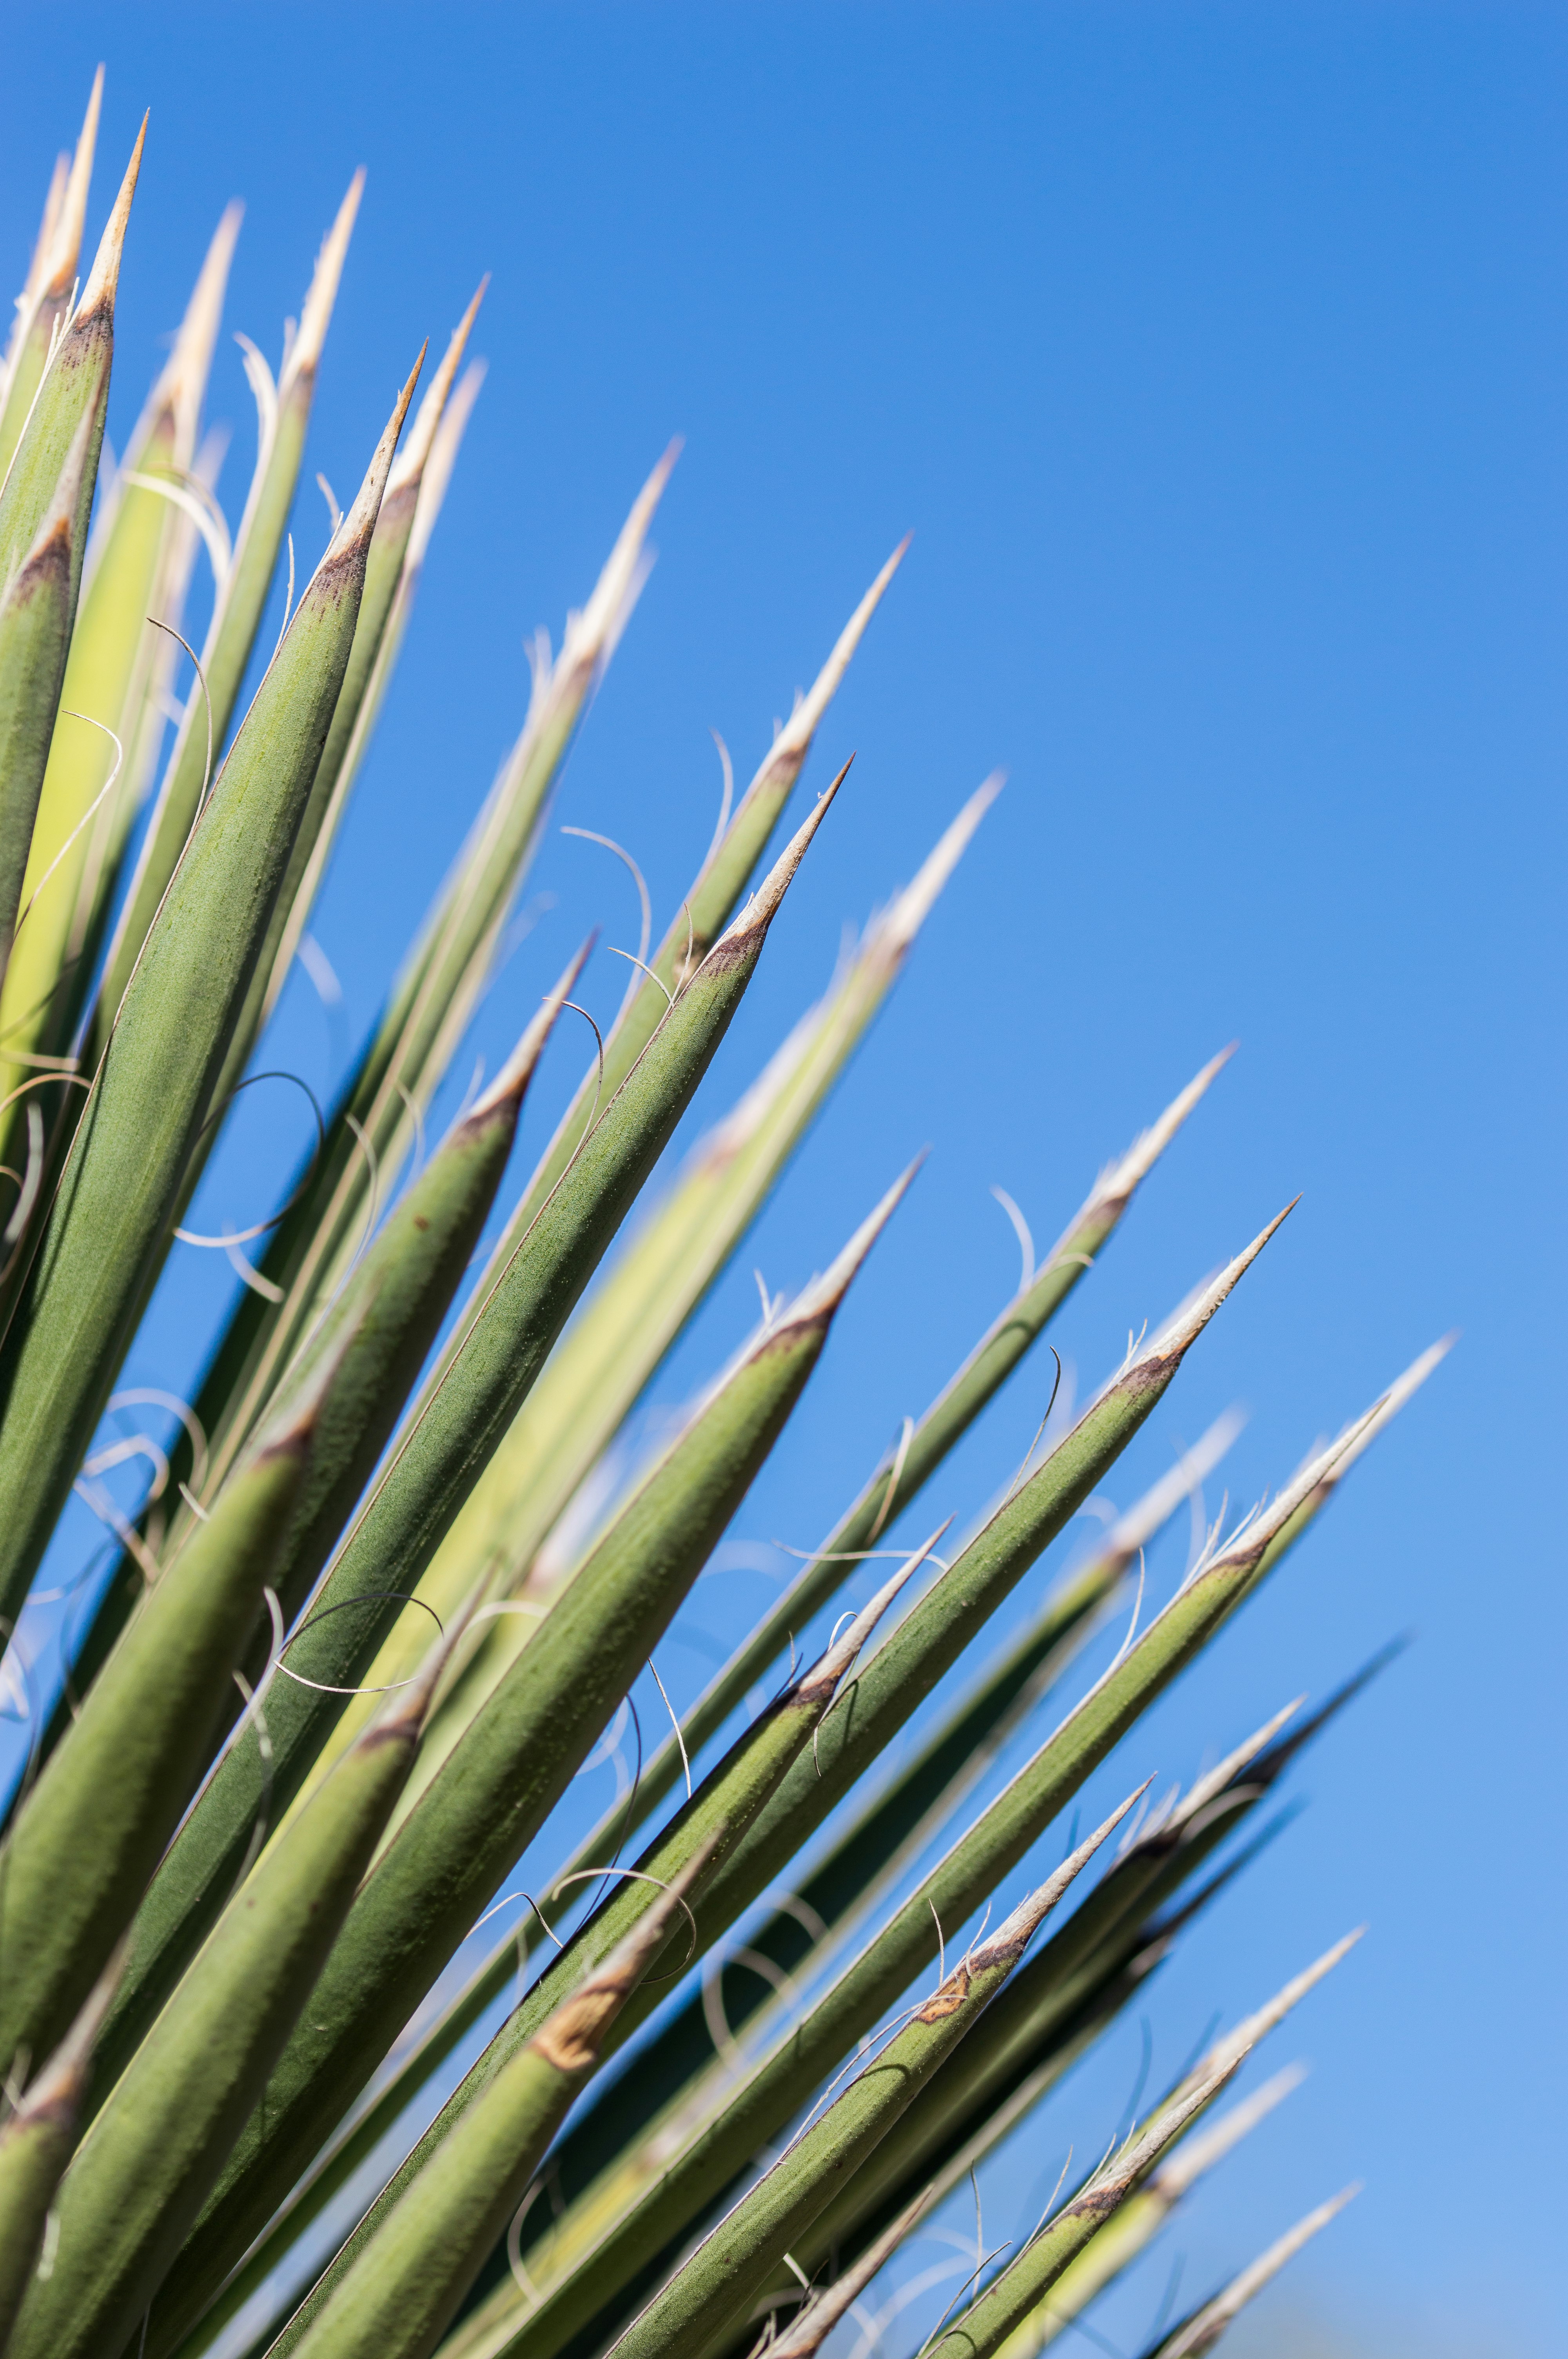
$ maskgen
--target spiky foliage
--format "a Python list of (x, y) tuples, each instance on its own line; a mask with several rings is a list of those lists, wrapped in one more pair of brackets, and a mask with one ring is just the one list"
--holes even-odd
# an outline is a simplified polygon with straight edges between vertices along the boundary
[[(423, 1122), (484, 993), (576, 729), (634, 602), (674, 447), (656, 466), (557, 657), (539, 656), (528, 712), (303, 1169), (257, 1245), (192, 1403), (157, 1397), (172, 1426), (96, 1440), (123, 1363), (291, 967), (381, 704), (479, 375), (460, 375), (478, 296), (427, 380), (416, 363), (317, 565), (297, 586), (289, 520), (360, 179), (329, 233), (278, 377), (243, 339), (259, 445), (238, 529), (219, 510), (200, 412), (240, 213), (223, 214), (178, 338), (112, 480), (100, 480), (119, 279), (143, 149), (139, 136), (93, 259), (80, 266), (102, 82), (51, 184), (0, 382), (0, 1614), (30, 1742), (0, 1836), (0, 2348), (17, 2355), (297, 2352), (301, 2359), (742, 2356), (761, 2333), (806, 2359), (946, 2194), (1007, 2139), (1036, 2139), (1036, 2108), (1249, 1855), (1233, 1841), (1343, 1695), (1303, 1722), (1286, 1710), (1090, 1866), (1141, 1788), (1026, 1897), (1027, 1862), (1090, 1776), (1280, 1561), (1438, 1355), (1439, 1346), (1147, 1612), (1143, 1553), (1230, 1443), (1226, 1419), (1059, 1578), (1038, 1564), (1157, 1407), (1279, 1219), (1127, 1357), (1074, 1421), (1044, 1428), (1018, 1475), (962, 1542), (907, 1531), (918, 1495), (1095, 1264), (1223, 1055), (1103, 1175), (924, 1416), (910, 1418), (796, 1579), (575, 1849), (559, 1811), (787, 1428), (848, 1289), (914, 1175), (905, 1171), (817, 1280), (777, 1301), (660, 1449), (584, 1523), (607, 1454), (849, 1061), (998, 788), (983, 785), (625, 1244), (619, 1242), (741, 1002), (844, 772), (765, 863), (816, 734), (903, 552), (890, 557), (719, 832), (530, 1174), (514, 1169), (526, 1101), (591, 945), (549, 984), (502, 1071), (416, 1163)], [(1343, 1943), (1193, 2066), (1011, 2252), (984, 2263), (935, 2347), (1029, 2359), (1108, 2286), (1286, 2084), (1204, 2120), (1251, 2048), (1343, 1951)], [(84, 1587), (57, 1695), (31, 1670), (49, 1607), (36, 1577), (73, 1487), (112, 1524), (119, 1560)], [(1244, 2298), (1329, 2214), (1326, 2206), (1160, 2343), (1164, 2358), (1210, 2348)], [(1137, 1634), (1065, 1712), (1051, 1698), (1132, 1586)], [(557, 1864), (487, 1955), (471, 1939), (538, 1843)], [(1022, 1583), (1031, 1599), (999, 1657), (940, 1695)], [(215, 592), (199, 659), (178, 628), (201, 550)], [(245, 700), (263, 612), (287, 561), (287, 623)], [(848, 1591), (860, 1599), (799, 1673), (793, 1643)], [(129, 1515), (99, 1479), (137, 1453), (155, 1475)], [(1023, 1766), (971, 1810), (1003, 1747), (1027, 1731)], [(186, 700), (159, 774), (163, 712), (180, 677)]]

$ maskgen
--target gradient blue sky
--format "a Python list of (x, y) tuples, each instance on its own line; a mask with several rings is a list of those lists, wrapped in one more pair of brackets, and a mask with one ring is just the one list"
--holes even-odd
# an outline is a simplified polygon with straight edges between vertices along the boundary
[[(1560, 7), (1358, 5), (119, 7), (11, 12), (0, 203), (13, 276), (99, 56), (110, 74), (93, 227), (146, 104), (153, 118), (125, 271), (111, 436), (128, 426), (223, 201), (248, 201), (227, 317), (273, 353), (352, 166), (370, 179), (328, 353), (309, 461), (347, 493), (421, 337), (443, 338), (482, 269), (495, 274), (476, 341), (491, 365), (393, 698), (318, 921), (357, 1037), (524, 709), (523, 634), (582, 599), (637, 484), (672, 431), (688, 439), (656, 530), (660, 560), (570, 766), (557, 819), (619, 836), (645, 865), (662, 925), (712, 828), (720, 728), (744, 777), (888, 549), (911, 527), (915, 545), (824, 733), (812, 776), (860, 756), (701, 1102), (721, 1112), (828, 973), (841, 931), (903, 878), (993, 764), (1011, 782), (923, 939), (900, 992), (742, 1256), (654, 1386), (654, 1407), (684, 1399), (750, 1323), (755, 1261), (777, 1288), (819, 1266), (915, 1147), (933, 1158), (849, 1308), (794, 1430), (738, 1527), (748, 1538), (816, 1539), (906, 1409), (921, 1408), (1014, 1281), (1016, 1246), (986, 1190), (1006, 1185), (1047, 1242), (1095, 1174), (1219, 1044), (1243, 1047), (1058, 1330), (1081, 1387), (1298, 1189), (1301, 1208), (1204, 1342), (1117, 1481), (1123, 1502), (1231, 1398), (1253, 1411), (1224, 1478), (1247, 1504), (1446, 1327), (1464, 1342), (1276, 1584), (1124, 1747), (1086, 1805), (1152, 1771), (1184, 1777), (1301, 1688), (1320, 1692), (1394, 1631), (1419, 1641), (1309, 1762), (1307, 1814), (1196, 1935), (1150, 2003), (1161, 2070), (1363, 1917), (1373, 1932), (1281, 2048), (1314, 2062), (1308, 2086), (1199, 2202), (1182, 2236), (1195, 2291), (1352, 2175), (1368, 2189), (1236, 2343), (1267, 2350), (1304, 2313), (1388, 2348), (1545, 2351), (1561, 2341), (1561, 1667), (1562, 966), (1548, 946), (1563, 888), (1563, 201), (1568, 187), (1568, 25)], [(492, 1057), (592, 914), (634, 940), (630, 891), (602, 853), (551, 834), (531, 887), (546, 899), (478, 1027)], [(1022, 2141), (996, 2183), (1000, 2229), (1073, 2137), (1097, 2150), (1137, 2068), (1136, 2024)], [(970, 1513), (1018, 1461), (1044, 1404), (1033, 1365), (933, 1488), (937, 1512)], [(223, 1293), (216, 1272), (179, 1264), (134, 1356), (141, 1381), (182, 1382)], [(207, 1211), (252, 1220), (297, 1136), (259, 1112), (203, 1192)], [(278, 1052), (320, 1086), (346, 1043), (296, 991)], [(222, 492), (237, 513), (252, 444), (247, 397), (230, 345), (211, 405), (238, 430)], [(1163, 2259), (1104, 2321), (1119, 2350), (1136, 2349), (1164, 2280)], [(575, 1046), (540, 1086), (535, 1139), (577, 1071)], [(682, 1693), (707, 1676), (698, 1641), (666, 1652)], [(702, 1622), (710, 1635), (760, 1601), (736, 1585)], [(1182, 1538), (1151, 1560), (1158, 1595), (1181, 1573)], [(325, 516), (308, 489), (297, 529), (313, 552)], [(592, 1004), (611, 1009), (622, 978), (599, 961)]]

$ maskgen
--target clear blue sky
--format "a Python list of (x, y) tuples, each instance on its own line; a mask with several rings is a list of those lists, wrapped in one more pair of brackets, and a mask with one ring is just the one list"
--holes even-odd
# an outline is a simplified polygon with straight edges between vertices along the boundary
[[(73, 135), (93, 63), (109, 66), (93, 226), (149, 104), (152, 125), (124, 277), (111, 435), (123, 435), (223, 202), (248, 205), (227, 314), (275, 356), (352, 168), (369, 187), (330, 339), (307, 474), (319, 465), (344, 493), (418, 343), (445, 335), (482, 269), (494, 273), (476, 341), (491, 364), (410, 641), (318, 926), (358, 1033), (520, 718), (524, 636), (589, 587), (641, 477), (673, 431), (687, 437), (655, 536), (660, 560), (576, 753), (557, 816), (620, 837), (646, 868), (662, 924), (714, 819), (719, 727), (746, 774), (898, 537), (915, 545), (820, 741), (819, 785), (851, 747), (860, 756), (703, 1098), (703, 1120), (729, 1103), (829, 970), (843, 924), (903, 880), (959, 802), (995, 764), (1011, 777), (889, 1010), (736, 1266), (654, 1388), (683, 1399), (738, 1340), (755, 1308), (751, 1265), (797, 1284), (834, 1249), (894, 1171), (928, 1140), (932, 1159), (838, 1330), (803, 1412), (742, 1519), (744, 1536), (816, 1539), (899, 1419), (921, 1408), (1011, 1288), (1016, 1249), (988, 1188), (1003, 1184), (1046, 1241), (1117, 1151), (1218, 1045), (1243, 1044), (1058, 1335), (1082, 1386), (1298, 1189), (1303, 1201), (1184, 1371), (1115, 1495), (1125, 1500), (1229, 1399), (1253, 1416), (1224, 1478), (1239, 1503), (1275, 1483), (1430, 1340), (1454, 1324), (1464, 1341), (1305, 1549), (1130, 1744), (1088, 1800), (1154, 1770), (1184, 1777), (1300, 1689), (1320, 1692), (1392, 1632), (1419, 1642), (1313, 1757), (1309, 1811), (1208, 1923), (1150, 2002), (1157, 2060), (1173, 2068), (1215, 2009), (1235, 2015), (1363, 1918), (1372, 1935), (1285, 2038), (1315, 2070), (1285, 2114), (1203, 2198), (1184, 2234), (1190, 2287), (1238, 2263), (1353, 2175), (1368, 2189), (1238, 2346), (1273, 2350), (1306, 2313), (1372, 2348), (1559, 2348), (1562, 2325), (1561, 963), (1567, 27), (1562, 10), (1488, 5), (444, 6), (97, 5), (11, 13), (0, 218), (15, 277), (55, 148)], [(552, 900), (479, 1027), (492, 1056), (593, 913), (630, 940), (634, 914), (619, 872), (552, 835), (535, 884)], [(999, 2218), (1073, 2136), (1098, 2150), (1137, 2067), (1138, 2027), (1065, 2097), (998, 2189)], [(1033, 1366), (935, 1487), (938, 1511), (970, 1512), (1027, 1443), (1044, 1397)], [(165, 1289), (134, 1361), (144, 1381), (182, 1381), (222, 1290), (186, 1264)], [(259, 1219), (282, 1147), (260, 1118), (210, 1185), (208, 1209)], [(319, 1085), (344, 1045), (303, 994), (287, 1009), (284, 1054)], [(223, 488), (236, 513), (252, 426), (232, 347), (221, 358), (212, 412), (236, 422)], [(1119, 2349), (1136, 2348), (1164, 2274), (1112, 2317)], [(707, 1675), (696, 1647), (668, 1657), (685, 1693)], [(318, 546), (323, 512), (301, 492), (302, 546)], [(1181, 1541), (1150, 1572), (1161, 1595), (1180, 1574)], [(622, 979), (599, 962), (595, 1005), (612, 1007)]]

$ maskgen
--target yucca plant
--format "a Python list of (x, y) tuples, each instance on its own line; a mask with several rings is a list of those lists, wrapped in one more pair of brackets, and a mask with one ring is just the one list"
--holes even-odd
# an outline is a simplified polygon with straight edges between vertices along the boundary
[[(1253, 1815), (1362, 1676), (1310, 1717), (1281, 1711), (1187, 1791), (1150, 1808), (1134, 1734), (1142, 1714), (1274, 1570), (1443, 1351), (1439, 1345), (1227, 1537), (1216, 1527), (1162, 1609), (1143, 1611), (1145, 1550), (1229, 1445), (1226, 1419), (1058, 1578), (1039, 1564), (1150, 1416), (1283, 1213), (1124, 1357), (1077, 1417), (1053, 1423), (967, 1537), (917, 1530), (918, 1495), (1080, 1284), (1226, 1059), (1216, 1056), (1090, 1192), (925, 1413), (911, 1418), (795, 1582), (678, 1720), (574, 1846), (562, 1798), (585, 1763), (612, 1756), (654, 1652), (787, 1428), (848, 1290), (914, 1175), (907, 1169), (803, 1292), (777, 1299), (672, 1433), (627, 1475), (627, 1422), (842, 1074), (997, 790), (982, 785), (735, 1105), (665, 1184), (660, 1159), (741, 1005), (797, 868), (827, 828), (843, 771), (773, 846), (820, 723), (903, 553), (890, 558), (719, 831), (660, 942), (645, 926), (623, 1002), (552, 1138), (514, 1163), (531, 1076), (552, 1055), (590, 944), (542, 988), (514, 1050), (427, 1154), (422, 1126), (485, 991), (576, 729), (635, 601), (667, 451), (556, 656), (539, 654), (526, 717), (310, 1151), (273, 1219), (219, 1242), (245, 1278), (192, 1400), (115, 1394), (120, 1369), (288, 974), (374, 724), (479, 377), (463, 361), (477, 296), (435, 370), (416, 362), (317, 565), (298, 569), (289, 522), (360, 179), (330, 229), (278, 375), (244, 342), (259, 445), (240, 524), (224, 521), (200, 415), (239, 212), (223, 214), (168, 363), (111, 475), (101, 468), (120, 269), (144, 148), (139, 136), (94, 256), (81, 255), (99, 84), (78, 146), (52, 180), (0, 384), (0, 1611), (27, 1746), (0, 1839), (0, 2346), (18, 2359), (261, 2353), (310, 2359), (575, 2359), (815, 2352), (924, 2221), (1004, 2141), (1038, 2142), (1040, 2106), (1265, 1839)], [(1349, 1946), (1341, 1941), (1141, 2110), (1019, 2248), (983, 2256), (928, 2347), (1026, 2359), (1083, 2313), (1289, 2082), (1210, 2116), (1248, 2053)], [(73, 1492), (109, 1524), (115, 1560), (84, 1574), (58, 1694), (36, 1673), (49, 1607), (36, 1577)], [(1128, 1799), (1040, 1882), (1029, 1864), (1093, 1772), (1126, 1738)], [(1202, 2350), (1327, 2207), (1158, 2343), (1165, 2357)], [(1132, 1625), (1108, 1668), (1062, 1710), (1074, 1661), (1136, 1591)], [(286, 625), (244, 702), (269, 593), (287, 573)], [(180, 622), (200, 561), (215, 592), (199, 651)], [(135, 1455), (154, 1472), (130, 1513), (103, 1479)], [(984, 1625), (1024, 1583), (1030, 1605), (993, 1658)], [(557, 1858), (524, 1907), (509, 1880), (537, 1843)], [(990, 1770), (1022, 1739), (1029, 1757), (1000, 1788)]]

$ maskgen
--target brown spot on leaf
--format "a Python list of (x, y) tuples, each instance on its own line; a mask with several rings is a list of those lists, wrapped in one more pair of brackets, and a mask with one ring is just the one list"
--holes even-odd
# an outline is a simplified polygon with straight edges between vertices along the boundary
[(961, 1963), (933, 1995), (917, 2012), (914, 2020), (930, 2025), (948, 2018), (965, 2004), (969, 1995), (971, 1984), (970, 1969), (967, 1963)]
[(581, 1990), (557, 2006), (534, 2039), (531, 2045), (549, 2063), (564, 2073), (576, 2074), (590, 2069), (597, 2061), (606, 2030), (624, 2002), (628, 1986), (622, 1980), (600, 1973)]

